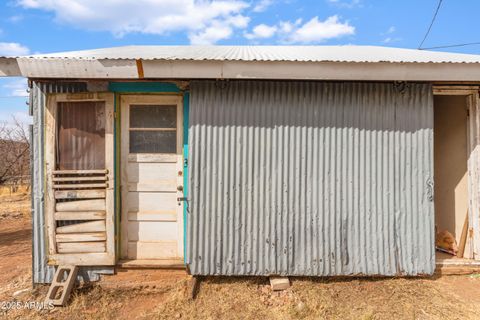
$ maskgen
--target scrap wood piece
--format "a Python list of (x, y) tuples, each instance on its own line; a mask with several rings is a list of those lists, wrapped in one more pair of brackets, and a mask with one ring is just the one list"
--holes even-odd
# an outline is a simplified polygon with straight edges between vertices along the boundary
[(106, 230), (106, 225), (104, 220), (96, 220), (94, 221), (82, 222), (74, 224), (67, 225), (59, 227), (56, 228), (56, 234), (76, 233), (97, 232), (105, 232)]
[[(78, 266), (58, 266), (56, 271), (52, 282), (47, 294), (45, 301), (46, 304), (52, 304), (55, 306), (65, 306), (69, 298), (77, 277), (78, 271)], [(58, 293), (60, 289), (62, 290), (60, 296), (57, 298)], [(67, 273), (66, 279), (64, 281), (64, 274)]]
[(454, 251), (448, 250), (437, 246), (436, 249), (438, 251), (446, 253), (454, 256), (456, 255)]
[(193, 276), (192, 280), (191, 295), (190, 297), (193, 301), (195, 299), (198, 294), (200, 287), (201, 277), (199, 276)]
[(290, 286), (290, 282), (288, 277), (272, 276), (270, 276), (269, 279), (271, 287), (273, 291), (282, 291), (288, 289)]
[(458, 253), (457, 251), (457, 255), (459, 258), (463, 258), (465, 250), (467, 237), (469, 220), (468, 219), (468, 210), (467, 212), (464, 223), (460, 239)]

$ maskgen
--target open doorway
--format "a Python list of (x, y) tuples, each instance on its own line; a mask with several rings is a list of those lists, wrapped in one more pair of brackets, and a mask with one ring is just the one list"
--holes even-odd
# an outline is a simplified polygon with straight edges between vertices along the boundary
[(455, 240), (458, 251), (457, 256), (436, 250), (437, 262), (453, 259), (471, 259), (471, 244), (466, 239), (468, 231), (468, 152), (468, 105), (470, 97), (466, 95), (435, 95), (434, 100), (434, 144), (435, 214), (435, 223), (437, 235), (442, 232), (448, 232)]

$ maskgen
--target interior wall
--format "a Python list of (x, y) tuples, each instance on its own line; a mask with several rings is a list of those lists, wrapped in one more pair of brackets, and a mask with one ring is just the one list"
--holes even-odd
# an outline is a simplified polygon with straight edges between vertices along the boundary
[(468, 206), (467, 177), (467, 96), (435, 96), (434, 101), (434, 148), (435, 212), (435, 222), (438, 230), (447, 230), (454, 235), (458, 244), (460, 239), (464, 222), (467, 214)]

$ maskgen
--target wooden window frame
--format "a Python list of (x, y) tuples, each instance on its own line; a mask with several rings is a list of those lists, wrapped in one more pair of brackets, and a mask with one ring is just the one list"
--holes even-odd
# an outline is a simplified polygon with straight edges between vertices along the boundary
[[(47, 95), (46, 111), (44, 120), (45, 126), (45, 144), (44, 148), (45, 154), (45, 216), (47, 236), (48, 256), (48, 264), (57, 265), (98, 266), (114, 265), (116, 261), (115, 249), (114, 206), (114, 93), (104, 92), (100, 93), (89, 93), (51, 94)], [(57, 116), (58, 102), (105, 102), (105, 166), (108, 171), (106, 175), (109, 183), (105, 193), (105, 215), (106, 249), (104, 253), (58, 253), (57, 248), (55, 231), (56, 229), (56, 221), (54, 216), (55, 208), (55, 201), (53, 189), (53, 175), (56, 168), (56, 163), (55, 150), (56, 146)]]

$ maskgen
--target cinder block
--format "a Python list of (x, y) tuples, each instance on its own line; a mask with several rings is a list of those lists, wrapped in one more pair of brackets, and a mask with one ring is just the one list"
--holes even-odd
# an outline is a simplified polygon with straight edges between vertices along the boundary
[[(65, 306), (75, 283), (78, 271), (78, 266), (59, 266), (57, 269), (50, 287), (48, 291), (45, 303), (52, 303), (56, 306)], [(59, 289), (63, 290), (59, 298), (55, 298)], [(64, 274), (66, 272), (67, 276), (64, 281)]]
[(269, 277), (271, 287), (273, 291), (279, 291), (288, 289), (290, 286), (290, 282), (288, 277), (276, 277), (273, 276)]

